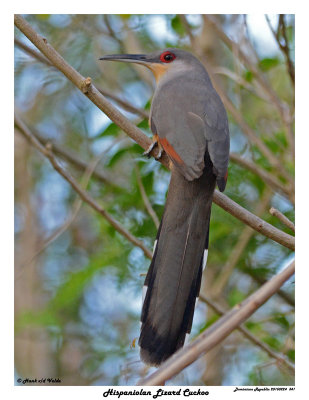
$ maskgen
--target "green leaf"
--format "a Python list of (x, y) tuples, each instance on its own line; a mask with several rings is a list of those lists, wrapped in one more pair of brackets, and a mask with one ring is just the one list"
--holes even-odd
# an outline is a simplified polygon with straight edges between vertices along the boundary
[(261, 60), (260, 59), (259, 66), (262, 71), (267, 71), (277, 66), (280, 62), (278, 58), (265, 58)]
[(45, 21), (49, 19), (50, 15), (51, 14), (36, 14), (36, 18), (42, 21)]
[(131, 15), (132, 14), (119, 14), (120, 18), (124, 20), (126, 20), (130, 19)]
[(287, 352), (287, 354), (288, 358), (292, 360), (294, 363), (295, 361), (295, 350), (293, 349), (289, 349)]
[(147, 129), (145, 130), (149, 129), (149, 127), (148, 120), (146, 119), (142, 120), (137, 126), (141, 129)]
[(233, 307), (234, 306), (244, 300), (246, 296), (243, 292), (239, 291), (237, 288), (233, 288), (228, 295), (228, 302), (229, 306)]
[(252, 72), (253, 71), (247, 70), (243, 75), (244, 79), (248, 82), (252, 82), (254, 76)]
[(94, 140), (98, 139), (104, 136), (117, 136), (118, 132), (119, 134), (120, 128), (116, 124), (112, 122), (112, 123), (107, 126), (104, 130), (94, 137), (91, 139)]
[(177, 14), (171, 21), (171, 26), (174, 31), (180, 36), (184, 36), (186, 32), (185, 33), (185, 29), (179, 16)]
[(55, 314), (49, 311), (51, 310), (47, 309), (44, 309), (42, 310), (37, 312), (33, 311), (26, 311), (18, 315), (16, 319), (15, 326), (16, 331), (19, 331), (26, 328), (26, 327), (33, 326), (46, 326), (59, 325), (59, 321)]
[(114, 154), (106, 165), (108, 167), (112, 167), (122, 158), (128, 153), (128, 149), (124, 148), (125, 149), (121, 149)]
[(279, 351), (281, 347), (281, 344), (279, 340), (274, 336), (268, 336), (264, 338), (263, 337), (263, 341), (268, 344), (268, 345), (274, 349)]

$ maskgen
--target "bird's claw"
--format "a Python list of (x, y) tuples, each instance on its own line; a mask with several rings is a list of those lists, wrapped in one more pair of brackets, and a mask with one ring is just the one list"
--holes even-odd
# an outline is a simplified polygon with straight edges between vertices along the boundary
[(156, 157), (155, 158), (157, 161), (160, 160), (161, 156), (162, 158), (163, 150), (160, 148), (158, 153)]
[(151, 144), (143, 154), (143, 156), (148, 156), (146, 157), (150, 158), (151, 154), (150, 154), (155, 147), (158, 146), (158, 142), (156, 141), (152, 142)]

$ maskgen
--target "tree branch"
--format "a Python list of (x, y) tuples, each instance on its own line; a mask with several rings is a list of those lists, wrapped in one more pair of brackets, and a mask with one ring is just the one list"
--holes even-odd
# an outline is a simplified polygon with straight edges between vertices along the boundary
[(288, 248), (295, 251), (295, 238), (276, 228), (272, 225), (263, 220), (255, 215), (251, 213), (236, 203), (228, 197), (221, 193), (216, 190), (214, 194), (214, 202), (219, 206), (237, 218), (265, 236), (270, 238)]
[(252, 162), (242, 157), (236, 153), (230, 153), (230, 160), (247, 169), (261, 178), (269, 187), (278, 192), (286, 197), (295, 205), (294, 189), (289, 186), (285, 185), (270, 173), (265, 170)]
[(145, 207), (148, 213), (152, 219), (157, 229), (159, 228), (160, 221), (159, 221), (158, 217), (153, 208), (150, 202), (144, 187), (141, 177), (140, 172), (137, 166), (135, 166), (136, 175), (137, 181)]
[(290, 221), (287, 217), (278, 210), (272, 207), (269, 211), (271, 215), (276, 216), (280, 221), (294, 232), (295, 232), (295, 227), (294, 223)]
[[(104, 88), (98, 87), (98, 90), (105, 96), (111, 99), (117, 103), (121, 107), (125, 110), (135, 114), (139, 115), (143, 118), (149, 119), (149, 112), (141, 108), (138, 108), (134, 106), (108, 90)], [(14, 38), (14, 42), (18, 47), (31, 56), (47, 66), (54, 67), (54, 65), (44, 56), (39, 52), (33, 49), (29, 46), (24, 43), (17, 38)]]
[[(53, 152), (58, 156), (66, 161), (70, 163), (80, 171), (84, 171), (89, 167), (88, 163), (80, 159), (77, 154), (74, 153), (65, 149), (61, 146), (50, 140), (42, 137), (35, 129), (32, 129), (32, 135), (45, 147), (48, 143), (52, 145)], [(105, 171), (95, 169), (92, 174), (92, 176), (99, 180), (103, 183), (115, 188), (119, 188), (119, 186), (111, 176)]]
[[(284, 169), (282, 169), (282, 164), (278, 158), (274, 155), (257, 134), (248, 124), (229, 98), (224, 91), (213, 72), (213, 70), (207, 59), (196, 44), (195, 39), (191, 32), (189, 25), (186, 22), (184, 25), (191, 41), (191, 44), (195, 51), (199, 56), (208, 71), (216, 90), (220, 96), (226, 108), (230, 113), (243, 132), (249, 139), (251, 143), (255, 145), (268, 161), (275, 171), (279, 173), (289, 182), (293, 192), (293, 189), (291, 179), (292, 179), (291, 175)], [(204, 20), (212, 25), (211, 26), (219, 30), (221, 30), (211, 18), (203, 15)], [(226, 37), (230, 44), (230, 47), (232, 41), (227, 37), (223, 31), (221, 32), (222, 38)], [(185, 16), (181, 20), (186, 21)]]
[[(211, 295), (215, 298), (221, 294), (240, 258), (255, 231), (249, 227), (245, 226), (238, 238), (237, 242), (233, 248), (232, 252), (229, 255), (224, 265), (220, 270), (220, 273), (217, 278), (212, 285), (211, 290)], [(262, 197), (258, 202), (254, 211), (257, 216), (262, 215), (262, 214), (269, 203), (271, 196), (270, 190), (266, 188), (266, 190)]]
[(79, 195), (83, 201), (87, 203), (95, 210), (103, 216), (114, 228), (118, 232), (133, 244), (141, 249), (145, 255), (147, 257), (151, 259), (152, 255), (151, 251), (138, 239), (134, 236), (128, 231), (116, 220), (98, 204), (92, 198), (78, 183), (69, 173), (64, 170), (64, 169), (58, 162), (52, 153), (51, 146), (47, 144), (45, 147), (39, 142), (21, 119), (15, 114), (15, 123), (17, 127), (20, 131), (31, 144), (35, 147), (49, 160), (51, 164), (54, 168), (72, 187)]
[[(107, 101), (91, 82), (90, 78), (85, 78), (66, 62), (48, 42), (46, 39), (36, 33), (36, 32), (24, 18), (19, 15), (14, 15), (15, 24), (49, 60), (58, 69), (75, 85), (100, 109), (116, 124), (144, 149), (147, 149), (152, 142), (147, 136), (130, 121), (123, 116), (120, 112)], [(281, 231), (257, 217), (224, 195), (216, 190), (213, 199), (215, 203), (234, 216), (264, 235), (293, 250), (295, 247), (295, 241), (293, 237)], [(166, 154), (163, 154), (160, 161), (164, 166), (169, 167), (169, 160)], [(157, 157), (159, 150), (155, 149), (152, 154)]]
[(280, 287), (295, 273), (295, 262), (293, 261), (290, 265), (281, 272), (272, 278), (243, 302), (237, 305), (213, 324), (201, 334), (194, 341), (177, 352), (160, 366), (156, 372), (138, 382), (138, 385), (149, 386), (161, 385), (162, 383), (176, 375), (186, 367), (213, 348), (222, 341), (235, 329), (243, 322), (247, 319), (273, 295), (277, 292)]
[[(281, 364), (285, 365), (291, 372), (295, 373), (295, 366), (282, 354), (276, 352), (271, 349), (268, 345), (257, 338), (242, 324), (235, 328), (242, 333), (245, 337), (268, 354), (268, 355), (276, 360)], [(199, 299), (200, 300), (205, 303), (212, 308), (215, 312), (221, 316), (226, 315), (226, 311), (223, 310), (222, 307), (204, 295), (200, 294)]]
[[(267, 184), (287, 197), (291, 200), (294, 205), (295, 199), (292, 191), (273, 176), (271, 174), (249, 161), (244, 159), (235, 153), (230, 153), (230, 159), (238, 164), (246, 168), (257, 175), (261, 177), (265, 182)], [(149, 111), (134, 107), (130, 104), (106, 89), (98, 88), (101, 94), (113, 100), (124, 109), (128, 111), (139, 115), (144, 118), (149, 119)], [(41, 62), (49, 66), (53, 66), (47, 58), (43, 56), (40, 52), (36, 51), (28, 46), (17, 38), (14, 38), (15, 44), (27, 53)], [(181, 15), (182, 22), (187, 22), (183, 15)], [(54, 145), (54, 150), (60, 153), (59, 149)], [(85, 167), (83, 164), (83, 168)]]
[(258, 69), (255, 64), (251, 62), (251, 61), (239, 45), (229, 38), (225, 33), (218, 25), (216, 21), (211, 17), (203, 14), (204, 21), (214, 30), (217, 35), (225, 44), (231, 51), (236, 48), (237, 49), (237, 53), (240, 59), (244, 64), (248, 66), (253, 73), (256, 79), (263, 88), (277, 108), (282, 117), (284, 117), (284, 122), (286, 119), (285, 115), (286, 111), (280, 100), (277, 95), (273, 90), (265, 78)]
[[(274, 30), (269, 19), (268, 15), (266, 13), (265, 17), (269, 27), (276, 41), (286, 60), (287, 67), (290, 77), (293, 86), (295, 86), (295, 69), (293, 61), (291, 60), (290, 53), (286, 32), (286, 28), (284, 19), (284, 15), (282, 14), (279, 15), (279, 19), (278, 28), (277, 32)], [(280, 28), (281, 30), (282, 36), (284, 40), (284, 45), (280, 40)]]

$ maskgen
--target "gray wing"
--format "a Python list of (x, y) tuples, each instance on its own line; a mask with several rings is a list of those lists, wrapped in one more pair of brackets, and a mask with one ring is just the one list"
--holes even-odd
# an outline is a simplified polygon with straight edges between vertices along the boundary
[(152, 131), (157, 134), (160, 142), (176, 166), (188, 180), (196, 179), (202, 175), (204, 167), (204, 159), (206, 151), (208, 151), (214, 167), (214, 173), (219, 177), (224, 177), (226, 174), (229, 156), (229, 136), (227, 116), (223, 105), (219, 97), (209, 82), (179, 77), (170, 81), (158, 88), (153, 99), (150, 119)]

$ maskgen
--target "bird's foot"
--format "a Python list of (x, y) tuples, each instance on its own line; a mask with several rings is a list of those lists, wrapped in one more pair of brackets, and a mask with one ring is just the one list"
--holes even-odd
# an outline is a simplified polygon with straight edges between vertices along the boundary
[[(157, 141), (153, 141), (151, 144), (143, 154), (143, 156), (145, 156), (149, 158), (150, 158), (151, 154), (150, 154), (155, 147), (158, 146), (158, 142)], [(161, 153), (160, 156), (161, 158)]]

